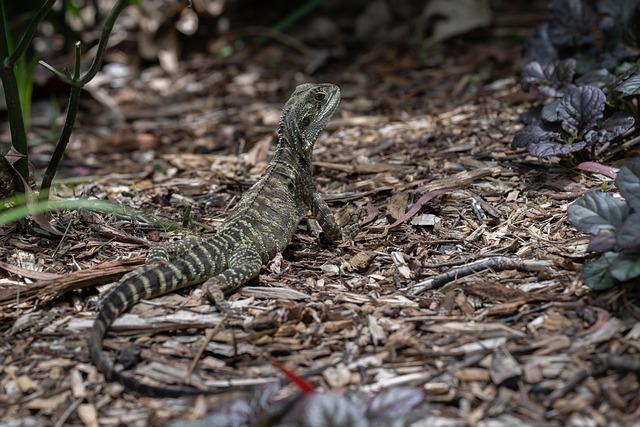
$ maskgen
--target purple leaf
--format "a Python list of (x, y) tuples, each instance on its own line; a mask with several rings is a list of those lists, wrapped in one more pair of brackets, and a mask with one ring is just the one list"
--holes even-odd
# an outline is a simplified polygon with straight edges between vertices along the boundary
[(593, 191), (588, 193), (570, 205), (567, 209), (568, 217), (570, 221), (578, 230), (595, 235), (601, 234), (602, 231), (611, 233), (620, 227), (628, 215), (629, 212), (627, 204), (608, 193), (604, 193), (597, 191)]
[(363, 410), (357, 403), (351, 401), (345, 397), (329, 392), (324, 393), (316, 393), (305, 395), (287, 414), (279, 425), (286, 426), (343, 427), (364, 427), (368, 424), (364, 417)]
[[(388, 388), (382, 391), (372, 398), (367, 409), (367, 418), (372, 421), (377, 420), (377, 425), (392, 425), (394, 421), (410, 415), (412, 409), (424, 401), (425, 397), (424, 393), (421, 389), (413, 387), (396, 387), (394, 388)], [(384, 423), (385, 417), (388, 421)]]
[(613, 261), (618, 255), (612, 252), (606, 252), (600, 256), (597, 260), (590, 262), (586, 262), (583, 267), (582, 275), (582, 279), (585, 283), (588, 286), (592, 289), (598, 291), (609, 289), (616, 285), (616, 279), (608, 272), (609, 263)]
[(616, 186), (631, 208), (637, 212), (640, 212), (640, 158), (636, 158), (626, 163), (619, 171), (616, 181)]
[(620, 229), (618, 230), (616, 238), (616, 249), (622, 251), (640, 252), (640, 212), (636, 212), (628, 216)]
[(522, 148), (534, 144), (545, 142), (551, 142), (560, 137), (560, 133), (551, 131), (546, 131), (539, 126), (534, 124), (525, 127), (521, 129), (515, 134), (512, 146), (516, 148)]
[(606, 68), (601, 68), (594, 70), (590, 71), (580, 77), (576, 79), (575, 83), (579, 85), (583, 85), (594, 86), (602, 88), (614, 82), (616, 77), (610, 73)]
[(557, 109), (558, 114), (562, 127), (566, 132), (575, 137), (594, 127), (598, 120), (602, 118), (605, 106), (606, 97), (600, 88), (592, 86), (577, 86), (579, 87), (570, 88), (562, 99)]
[(616, 91), (621, 92), (625, 96), (640, 95), (640, 72), (639, 72), (632, 75), (616, 87)]
[(572, 58), (568, 58), (559, 62), (556, 66), (554, 73), (554, 80), (561, 85), (567, 85), (571, 83), (575, 75), (576, 67), (576, 60)]
[(608, 270), (611, 275), (620, 282), (624, 282), (635, 278), (640, 277), (640, 254), (636, 253), (624, 253), (619, 255), (612, 261), (610, 263)]
[(550, 97), (558, 97), (562, 96), (562, 88), (572, 83), (575, 72), (576, 62), (574, 59), (570, 58), (565, 60), (554, 63), (542, 63), (535, 61), (528, 64), (523, 68), (521, 84), (523, 89), (527, 90), (533, 86), (538, 86), (539, 91), (544, 95)]
[(616, 112), (610, 117), (601, 125), (601, 129), (616, 135), (617, 136), (621, 135), (627, 132), (634, 125), (635, 121), (634, 117), (631, 114), (623, 112)]
[(586, 142), (579, 142), (571, 144), (560, 143), (556, 142), (540, 142), (542, 143), (533, 144), (529, 145), (528, 149), (530, 154), (537, 157), (545, 157), (549, 156), (567, 154), (573, 152), (578, 151), (582, 149), (586, 146)]
[(618, 23), (618, 25), (629, 20), (634, 11), (640, 4), (640, 0), (598, 0), (597, 5), (597, 9), (599, 12), (612, 18), (612, 21)]
[(597, 252), (601, 253), (606, 252), (612, 250), (616, 242), (616, 238), (612, 236), (594, 236), (588, 244), (587, 251), (592, 252)]
[(551, 42), (549, 34), (549, 27), (547, 23), (544, 23), (538, 27), (533, 36), (528, 37), (523, 44), (523, 52), (525, 57), (546, 62), (556, 59), (558, 54), (557, 50), (553, 43)]
[(544, 105), (544, 107), (542, 108), (540, 116), (544, 121), (553, 123), (558, 121), (558, 117), (557, 110), (560, 100), (555, 99), (550, 102)]
[(616, 112), (601, 125), (599, 130), (591, 130), (586, 132), (584, 138), (589, 144), (600, 144), (612, 141), (619, 136), (624, 134), (633, 127), (635, 120), (630, 114), (622, 112)]
[(549, 28), (549, 32), (550, 38), (554, 45), (559, 46), (567, 46), (574, 47), (592, 42), (591, 32), (593, 27), (596, 22), (596, 16), (593, 10), (583, 0), (552, 0), (550, 5), (551, 21)]
[(528, 90), (532, 86), (537, 85), (541, 83), (545, 83), (549, 81), (554, 68), (552, 64), (547, 64), (543, 66), (540, 62), (534, 61), (524, 66), (522, 73), (521, 83), (523, 89)]

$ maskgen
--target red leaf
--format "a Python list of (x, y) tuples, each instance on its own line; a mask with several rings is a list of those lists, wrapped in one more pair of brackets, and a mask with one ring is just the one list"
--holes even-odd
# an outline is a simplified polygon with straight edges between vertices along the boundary
[(587, 161), (588, 162), (583, 162), (577, 165), (576, 168), (582, 170), (589, 172), (596, 173), (606, 176), (612, 179), (615, 179), (617, 175), (617, 171), (615, 169), (603, 164), (595, 162)]
[(311, 394), (316, 392), (315, 387), (304, 378), (285, 367), (283, 364), (273, 358), (270, 362), (273, 366), (281, 371), (289, 381), (294, 384), (305, 394)]

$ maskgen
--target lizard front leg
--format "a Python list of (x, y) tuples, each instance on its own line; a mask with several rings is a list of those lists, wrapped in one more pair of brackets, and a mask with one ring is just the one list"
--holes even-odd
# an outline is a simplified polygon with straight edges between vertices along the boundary
[(255, 249), (248, 246), (241, 246), (233, 251), (228, 259), (228, 268), (220, 273), (212, 277), (203, 283), (202, 288), (205, 292), (206, 297), (224, 312), (231, 313), (228, 304), (225, 300), (224, 296), (234, 291), (243, 284), (252, 278), (258, 275), (262, 265), (262, 260), (259, 254)]
[(337, 223), (333, 214), (326, 203), (322, 198), (319, 192), (314, 190), (309, 198), (309, 202), (312, 213), (320, 225), (327, 239), (332, 242), (340, 239), (345, 240), (351, 237), (354, 230), (351, 230), (350, 227), (340, 227)]

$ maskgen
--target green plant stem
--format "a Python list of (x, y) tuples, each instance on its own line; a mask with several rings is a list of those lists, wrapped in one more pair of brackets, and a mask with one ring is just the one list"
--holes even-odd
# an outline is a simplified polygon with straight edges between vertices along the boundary
[(130, 0), (118, 0), (107, 16), (103, 25), (96, 55), (89, 69), (76, 83), (83, 86), (93, 78), (98, 71), (101, 65), (111, 32), (117, 18), (124, 8), (129, 5)]
[[(43, 176), (42, 182), (40, 187), (39, 200), (43, 201), (48, 199), (50, 187), (60, 162), (68, 144), (78, 110), (79, 98), (82, 86), (72, 85), (70, 93), (64, 125), (59, 139)], [(80, 42), (76, 42), (75, 49), (75, 60), (73, 80), (77, 81), (80, 75), (81, 50), (81, 46)]]
[(4, 2), (0, 0), (0, 56), (2, 62), (0, 65), (0, 78), (2, 81), (7, 107), (7, 113), (9, 121), (12, 146), (25, 157), (19, 159), (14, 166), (19, 173), (26, 179), (28, 179), (28, 157), (27, 139), (26, 134), (20, 101), (18, 86), (13, 66), (8, 62), (9, 53), (9, 29), (7, 23)]
[(38, 25), (45, 17), (52, 7), (56, 0), (46, 0), (28, 24), (25, 32), (22, 36), (17, 46), (8, 59), (5, 59), (9, 66), (13, 66), (24, 53), (31, 42), (37, 29)]
[(13, 69), (4, 67), (0, 67), (0, 77), (2, 81), (7, 107), (11, 138), (13, 147), (23, 156), (14, 165), (17, 171), (27, 180), (29, 173), (28, 168), (28, 157), (27, 140), (22, 113), (18, 88), (17, 83)]
[(81, 76), (80, 64), (81, 54), (81, 47), (80, 42), (76, 42), (74, 72), (73, 76), (69, 79), (62, 73), (47, 64), (44, 66), (67, 82), (71, 84), (71, 89), (65, 121), (60, 137), (50, 161), (44, 173), (39, 195), (39, 200), (47, 200), (49, 196), (49, 191), (58, 167), (68, 143), (75, 121), (78, 108), (80, 92), (83, 86), (93, 78), (101, 65), (111, 32), (117, 18), (122, 11), (130, 2), (130, 0), (118, 0), (107, 16), (104, 23), (96, 55), (88, 71)]

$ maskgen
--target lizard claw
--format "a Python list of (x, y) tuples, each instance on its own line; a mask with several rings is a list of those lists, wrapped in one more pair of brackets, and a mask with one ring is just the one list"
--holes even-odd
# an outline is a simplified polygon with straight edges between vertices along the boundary
[(240, 316), (229, 304), (224, 295), (220, 281), (216, 276), (203, 283), (202, 287), (208, 300), (215, 305), (218, 310), (230, 318), (239, 318)]

